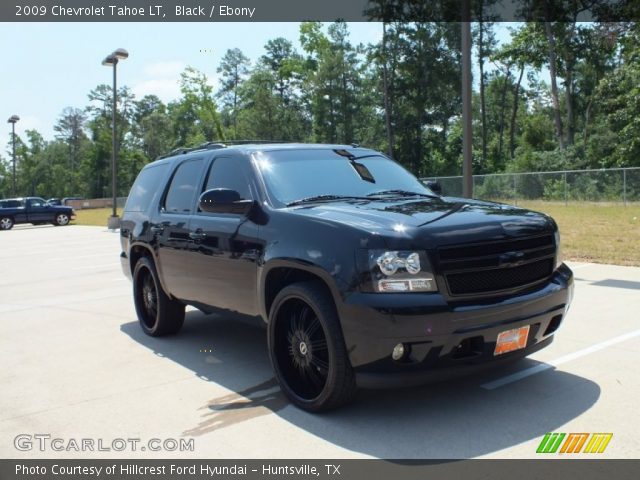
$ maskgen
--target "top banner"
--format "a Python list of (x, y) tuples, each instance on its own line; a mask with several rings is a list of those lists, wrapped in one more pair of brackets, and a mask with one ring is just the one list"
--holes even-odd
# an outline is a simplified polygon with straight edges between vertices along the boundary
[(253, 21), (257, 22), (294, 21), (388, 21), (420, 22), (491, 21), (497, 22), (528, 21), (600, 21), (605, 22), (634, 21), (640, 17), (640, 2), (632, 0), (282, 0), (186, 0), (169, 2), (165, 0), (4, 0), (0, 5), (0, 22), (224, 22)]

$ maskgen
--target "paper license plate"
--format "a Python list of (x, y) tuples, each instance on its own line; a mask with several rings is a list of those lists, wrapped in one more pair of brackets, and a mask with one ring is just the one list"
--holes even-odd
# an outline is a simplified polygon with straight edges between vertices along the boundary
[(526, 326), (501, 332), (498, 336), (494, 352), (494, 356), (522, 349), (526, 346), (530, 327), (531, 326)]

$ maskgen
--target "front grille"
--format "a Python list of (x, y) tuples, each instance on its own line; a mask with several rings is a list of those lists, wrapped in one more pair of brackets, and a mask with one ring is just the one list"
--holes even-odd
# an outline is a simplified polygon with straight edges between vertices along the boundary
[(552, 273), (553, 265), (553, 259), (549, 259), (509, 268), (493, 269), (475, 272), (453, 274), (447, 275), (447, 280), (451, 294), (455, 295), (476, 294), (511, 289), (531, 284), (546, 278)]
[(545, 280), (553, 273), (555, 248), (553, 235), (540, 235), (536, 236), (438, 248), (438, 268), (445, 280), (451, 296), (476, 295), (517, 290)]

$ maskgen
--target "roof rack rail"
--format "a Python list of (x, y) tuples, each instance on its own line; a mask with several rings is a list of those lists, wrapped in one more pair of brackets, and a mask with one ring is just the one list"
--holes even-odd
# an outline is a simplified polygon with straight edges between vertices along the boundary
[(276, 140), (232, 140), (228, 141), (210, 141), (194, 147), (186, 148), (178, 148), (156, 158), (159, 159), (167, 158), (172, 156), (184, 154), (199, 150), (221, 149), (229, 146), (255, 144), (267, 144), (292, 143), (291, 142)]
[(293, 143), (293, 142), (278, 140), (255, 140), (250, 139), (246, 140), (233, 140), (221, 142), (227, 145), (236, 145), (257, 144), (270, 144), (289, 143)]
[(194, 148), (179, 148), (171, 151), (163, 155), (158, 156), (157, 159), (162, 159), (181, 154), (186, 154), (196, 149)]

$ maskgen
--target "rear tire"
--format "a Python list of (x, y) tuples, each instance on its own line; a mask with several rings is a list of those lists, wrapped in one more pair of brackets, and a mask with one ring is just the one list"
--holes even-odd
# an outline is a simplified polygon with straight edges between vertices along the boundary
[(8, 230), (12, 229), (14, 225), (14, 220), (10, 217), (0, 217), (0, 230)]
[(147, 257), (142, 257), (137, 261), (133, 274), (133, 294), (136, 311), (141, 328), (148, 335), (155, 337), (177, 333), (183, 325), (185, 316), (185, 305), (177, 300), (169, 297), (164, 291), (159, 281), (155, 266), (152, 260)]
[(321, 282), (312, 281), (292, 284), (280, 291), (274, 300), (269, 318), (268, 330), (269, 352), (272, 365), (283, 392), (298, 407), (311, 412), (319, 412), (336, 408), (352, 401), (356, 392), (355, 376), (349, 360), (339, 320), (333, 299)]

